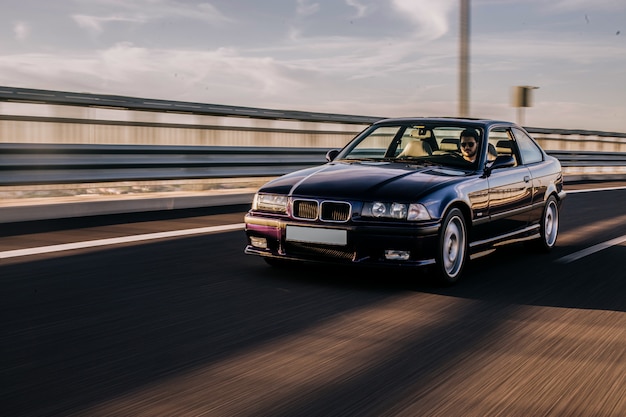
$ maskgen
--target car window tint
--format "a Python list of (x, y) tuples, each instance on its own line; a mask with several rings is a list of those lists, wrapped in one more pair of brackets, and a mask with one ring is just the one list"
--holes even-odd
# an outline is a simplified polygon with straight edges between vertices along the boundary
[(505, 128), (494, 128), (489, 132), (488, 143), (493, 146), (494, 151), (496, 156), (503, 155), (510, 155), (514, 158), (517, 166), (517, 156), (515, 150), (515, 145), (511, 134), (509, 130)]
[(526, 133), (519, 129), (513, 127), (513, 131), (519, 148), (522, 161), (523, 164), (529, 164), (539, 162), (543, 160), (543, 154), (538, 146)]

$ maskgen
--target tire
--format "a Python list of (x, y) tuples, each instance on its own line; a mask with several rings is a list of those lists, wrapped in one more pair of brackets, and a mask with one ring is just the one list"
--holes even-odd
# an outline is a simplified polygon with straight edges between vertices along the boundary
[(461, 210), (456, 207), (449, 211), (445, 217), (440, 230), (436, 255), (436, 277), (441, 284), (447, 285), (451, 285), (457, 282), (460, 278), (466, 262), (468, 258), (468, 238), (466, 222)]
[(540, 222), (540, 237), (531, 242), (534, 249), (538, 250), (545, 253), (551, 251), (556, 244), (558, 235), (559, 219), (558, 202), (554, 196), (550, 196), (547, 200), (543, 210)]

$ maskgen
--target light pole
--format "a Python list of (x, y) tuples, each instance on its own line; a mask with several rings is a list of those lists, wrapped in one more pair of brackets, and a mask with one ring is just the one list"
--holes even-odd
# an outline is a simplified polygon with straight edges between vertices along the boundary
[(469, 47), (470, 25), (470, 6), (469, 4), (470, 0), (460, 0), (460, 27), (459, 80), (459, 113), (460, 117), (469, 117)]

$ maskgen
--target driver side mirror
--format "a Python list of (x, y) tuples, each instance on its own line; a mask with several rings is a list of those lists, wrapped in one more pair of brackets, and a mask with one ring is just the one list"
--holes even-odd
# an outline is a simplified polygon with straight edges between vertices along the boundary
[(490, 163), (486, 164), (485, 171), (485, 176), (489, 176), (494, 169), (513, 167), (516, 163), (514, 157), (511, 155), (500, 155), (495, 158), (495, 160)]
[(326, 161), (329, 162), (333, 161), (337, 156), (339, 154), (339, 150), (337, 149), (332, 149), (328, 151), (325, 156), (326, 157)]

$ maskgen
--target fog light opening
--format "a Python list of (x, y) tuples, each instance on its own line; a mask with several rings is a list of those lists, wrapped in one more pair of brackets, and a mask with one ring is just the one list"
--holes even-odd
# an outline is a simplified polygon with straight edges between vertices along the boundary
[(255, 248), (267, 249), (268, 245), (267, 244), (267, 240), (266, 238), (250, 236), (250, 242), (252, 246), (257, 247)]
[(392, 250), (385, 250), (384, 254), (385, 254), (385, 260), (405, 261), (409, 260), (410, 256), (410, 251)]

